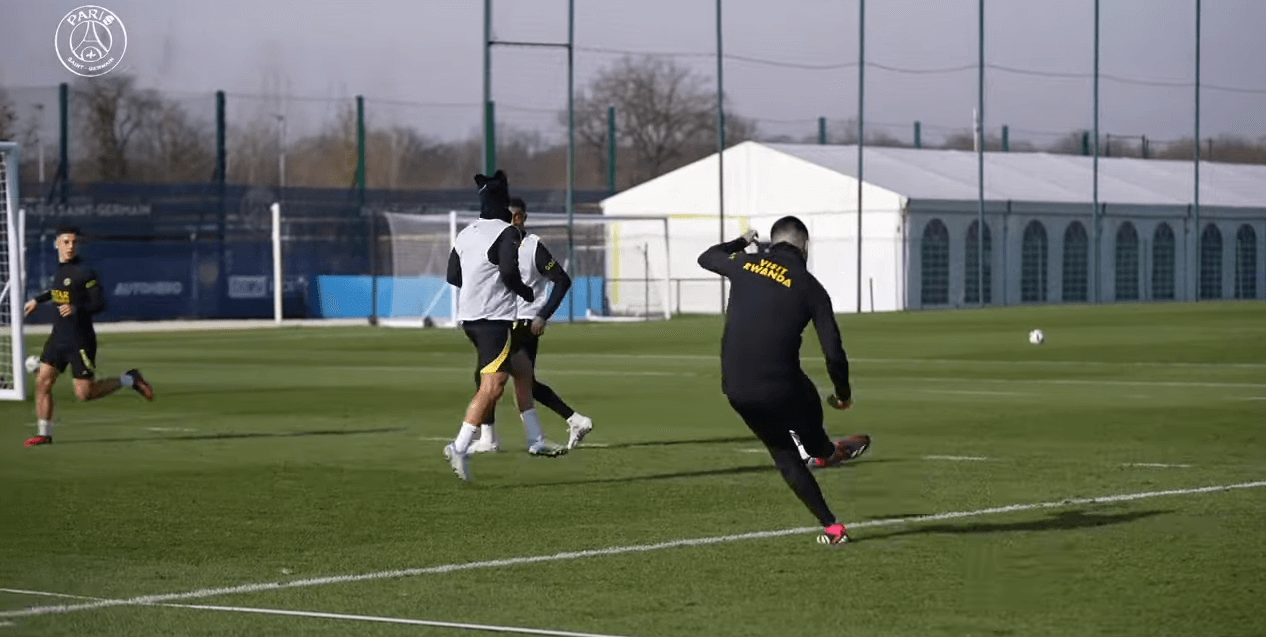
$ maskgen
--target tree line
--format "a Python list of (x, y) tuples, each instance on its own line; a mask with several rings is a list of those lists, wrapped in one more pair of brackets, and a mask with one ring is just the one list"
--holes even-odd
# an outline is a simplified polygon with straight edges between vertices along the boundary
[[(602, 191), (608, 187), (608, 107), (615, 106), (616, 188), (623, 190), (716, 152), (716, 92), (710, 78), (662, 57), (623, 58), (602, 71), (578, 93), (575, 103), (577, 189)], [(202, 182), (212, 179), (215, 167), (215, 122), (195, 117), (180, 103), (156, 90), (139, 87), (134, 76), (120, 74), (82, 80), (73, 85), (72, 174), (73, 181)], [(408, 189), (464, 188), (482, 165), (482, 142), (478, 129), (461, 141), (441, 140), (404, 125), (375, 125), (371, 112), (366, 123), (366, 175), (369, 188)], [(320, 129), (285, 141), (287, 186), (351, 188), (357, 167), (357, 126), (354, 106), (349, 99)], [(274, 187), (280, 181), (278, 121), (265, 107), (252, 115), (236, 119), (227, 132), (227, 182)], [(517, 186), (531, 188), (563, 188), (566, 177), (566, 143), (548, 139), (540, 132), (501, 123), (497, 131), (498, 164), (506, 169)], [(1140, 137), (1106, 136), (1100, 140), (1101, 155), (1186, 160), (1193, 156), (1193, 138), (1149, 145)], [(8, 93), (0, 86), (0, 140), (17, 140), (25, 146), (23, 174), (33, 179), (39, 119), (21, 117)], [(1266, 164), (1266, 139), (1224, 134), (1202, 142), (1202, 157), (1211, 161)], [(725, 129), (727, 146), (748, 140), (818, 143), (816, 133), (798, 137), (761, 135), (757, 121), (740, 115), (727, 103)], [(1009, 151), (1082, 154), (1087, 133), (1075, 131), (1042, 147), (1028, 140), (1010, 141)], [(857, 141), (855, 120), (832, 121), (827, 143), (851, 144)], [(924, 148), (973, 149), (972, 131), (964, 129)], [(866, 133), (866, 143), (875, 146), (911, 146), (906, 142), (877, 129)], [(986, 150), (1002, 150), (1002, 139), (994, 132), (985, 137)], [(559, 113), (556, 122), (566, 130), (566, 113)]]

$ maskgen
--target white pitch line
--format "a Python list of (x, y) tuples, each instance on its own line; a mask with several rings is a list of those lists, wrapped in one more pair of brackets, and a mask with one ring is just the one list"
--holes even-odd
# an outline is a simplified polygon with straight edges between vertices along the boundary
[[(590, 633), (583, 633), (542, 629), (447, 622), (439, 621), (316, 612), (244, 607), (174, 604), (154, 604), (153, 606), (235, 612), (312, 617), (402, 624), (419, 625), (495, 632), (544, 635), (563, 637), (621, 637), (621, 636)], [(52, 597), (99, 601), (111, 601), (104, 598), (52, 592), (18, 589), (0, 588), (0, 592), (46, 597)], [(0, 622), (0, 626), (13, 626), (13, 622)]]
[[(1266, 363), (1236, 363), (1140, 361), (1076, 361), (1054, 360), (993, 360), (957, 359), (891, 358), (860, 358), (850, 357), (850, 361), (862, 363), (897, 364), (993, 365), (1058, 366), (1098, 366), (1216, 368), (1266, 369)], [(713, 354), (630, 354), (608, 353), (558, 352), (551, 352), (548, 357), (598, 357), (612, 359), (714, 360), (719, 360), (718, 356)]]
[(38, 596), (90, 600), (97, 600), (101, 602), (102, 598), (51, 592), (20, 589), (0, 588), (0, 592)]
[(1122, 466), (1137, 467), (1162, 468), (1189, 468), (1193, 465), (1187, 464), (1176, 464), (1154, 463), (1123, 463)]
[[(787, 529), (708, 537), (673, 540), (652, 544), (610, 547), (542, 555), (440, 565), (436, 566), (304, 579), (285, 582), (269, 582), (155, 595), (150, 595), (63, 606), (34, 607), (21, 610), (0, 612), (0, 618), (21, 617), (72, 612), (119, 606), (151, 605), (178, 601), (288, 589), (456, 572), (645, 552), (681, 547), (709, 545), (754, 539), (763, 539), (820, 532), (820, 527), (799, 527)], [(1073, 498), (1057, 501), (1010, 505), (969, 511), (950, 512), (932, 515), (871, 520), (847, 524), (854, 529), (909, 524), (1086, 504), (1104, 504), (1175, 495), (1188, 495), (1244, 489), (1266, 487), (1266, 480), (1234, 484), (1085, 498)]]
[(938, 460), (961, 461), (986, 461), (990, 459), (986, 457), (963, 456), (943, 455), (928, 455), (923, 457), (924, 460)]
[(1227, 383), (1182, 381), (1132, 381), (1101, 379), (1066, 379), (970, 378), (915, 377), (884, 376), (879, 378), (886, 380), (941, 382), (1002, 383), (1031, 383), (1065, 385), (1097, 385), (1142, 386), (1188, 387), (1229, 388), (1266, 388), (1266, 384), (1254, 383)]
[(157, 606), (231, 612), (310, 617), (358, 621), (428, 626), (502, 633), (541, 635), (561, 637), (622, 637), (615, 635), (551, 630), (520, 627), (499, 626), (401, 618), (393, 618), (363, 615), (246, 607), (174, 604), (159, 604)]
[(946, 390), (925, 389), (919, 390), (923, 393), (953, 394), (970, 395), (987, 395), (1010, 396), (1028, 396), (1032, 394), (1021, 392), (991, 391), (973, 390)]

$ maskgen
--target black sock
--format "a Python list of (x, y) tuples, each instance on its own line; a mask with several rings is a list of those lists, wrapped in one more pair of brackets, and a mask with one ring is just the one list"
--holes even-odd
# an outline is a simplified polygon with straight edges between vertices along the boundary
[(536, 402), (544, 405), (565, 419), (570, 418), (576, 412), (571, 408), (556, 394), (552, 388), (538, 381), (534, 380), (533, 385), (533, 398)]
[(824, 527), (834, 524), (838, 521), (827, 504), (815, 479), (796, 449), (793, 447), (789, 449), (772, 449), (771, 454), (784, 479), (799, 498), (819, 520)]

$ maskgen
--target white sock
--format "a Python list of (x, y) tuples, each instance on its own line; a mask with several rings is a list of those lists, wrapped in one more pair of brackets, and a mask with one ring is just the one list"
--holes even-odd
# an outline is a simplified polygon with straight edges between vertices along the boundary
[(585, 416), (576, 411), (572, 416), (567, 419), (567, 422), (570, 424), (577, 425), (585, 421)]
[(43, 436), (51, 436), (53, 420), (39, 419), (37, 424), (38, 430), (38, 435)]
[(457, 453), (462, 454), (466, 453), (475, 434), (479, 430), (478, 426), (463, 422), (459, 433), (452, 444)]
[(798, 436), (795, 432), (790, 432), (792, 438), (796, 446), (802, 460), (806, 461), (811, 457), (804, 448)]
[(134, 380), (133, 376), (129, 373), (123, 373), (119, 378), (120, 384), (124, 387), (130, 387), (134, 385)]
[(499, 443), (495, 429), (495, 424), (483, 424), (480, 428), (480, 441), (495, 445)]
[(533, 408), (522, 412), (521, 417), (523, 421), (529, 445), (542, 441), (544, 437), (536, 410)]

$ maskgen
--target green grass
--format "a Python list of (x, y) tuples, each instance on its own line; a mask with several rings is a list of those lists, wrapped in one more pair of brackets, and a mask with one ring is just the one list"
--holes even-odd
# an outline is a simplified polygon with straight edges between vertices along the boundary
[[(160, 394), (150, 405), (130, 393), (93, 403), (74, 403), (67, 381), (58, 386), (57, 444), (28, 450), (20, 442), (33, 433), (32, 404), (0, 404), (0, 587), (114, 599), (241, 585), (442, 565), (810, 526), (813, 522), (719, 392), (719, 317), (694, 317), (647, 325), (553, 325), (543, 343), (540, 376), (597, 423), (590, 446), (560, 459), (529, 458), (520, 448), (522, 429), (508, 400), (500, 408), (503, 453), (472, 459), (473, 484), (458, 483), (439, 451), (456, 431), (471, 393), (471, 346), (457, 331), (336, 328), (102, 335), (99, 365), (108, 371), (140, 366)], [(1029, 635), (1263, 635), (1266, 592), (1266, 487), (858, 528), (849, 547), (821, 548), (809, 533), (640, 552), (188, 599), (178, 603), (299, 610), (650, 637), (847, 634), (888, 636)], [(844, 522), (859, 522), (1019, 504), (1266, 480), (1266, 306), (1260, 303), (1036, 308), (846, 316), (839, 319), (853, 366), (856, 407), (826, 414), (832, 434), (871, 433), (876, 444), (863, 461), (817, 474), (828, 499)], [(4, 635), (467, 635), (469, 630), (133, 605), (5, 618)], [(84, 601), (0, 591), (0, 612)], [(815, 338), (806, 337), (805, 369), (826, 386)], [(562, 420), (542, 414), (551, 438), (566, 438)], [(1046, 345), (1030, 347), (1025, 336), (1035, 326), (1047, 331)], [(988, 460), (955, 462), (926, 456), (973, 456)]]

